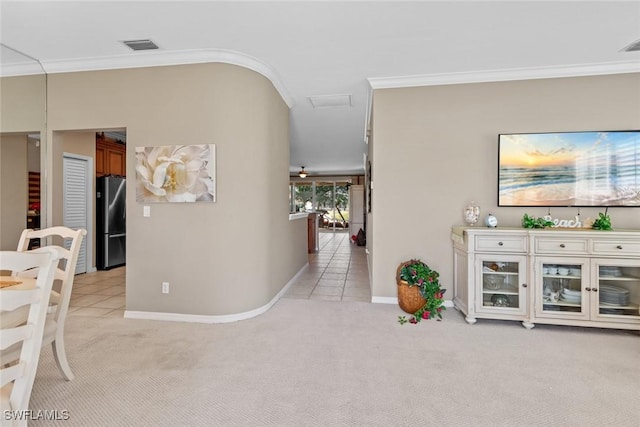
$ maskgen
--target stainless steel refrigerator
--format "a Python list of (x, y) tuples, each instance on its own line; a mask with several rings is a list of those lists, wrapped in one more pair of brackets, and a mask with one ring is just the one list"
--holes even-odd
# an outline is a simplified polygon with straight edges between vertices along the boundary
[(110, 175), (96, 178), (96, 208), (97, 240), (96, 244), (97, 256), (96, 264), (99, 270), (105, 270), (125, 264), (126, 260), (126, 178), (119, 176)]

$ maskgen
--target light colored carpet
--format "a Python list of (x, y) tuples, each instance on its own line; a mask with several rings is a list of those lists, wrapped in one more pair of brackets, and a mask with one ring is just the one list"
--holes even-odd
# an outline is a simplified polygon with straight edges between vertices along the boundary
[(98, 426), (405, 426), (413, 425), (478, 426), (640, 426), (640, 335), (636, 332), (539, 325), (528, 331), (517, 322), (481, 321), (467, 326), (459, 312), (449, 308), (442, 322), (432, 320), (415, 325), (400, 325), (395, 321), (401, 312), (397, 306), (364, 303), (282, 299), (268, 312), (256, 318), (236, 323), (213, 325), (73, 316), (68, 319), (67, 343), (69, 359), (77, 379), (66, 383), (57, 372), (50, 349), (43, 352), (31, 402), (32, 410), (69, 410), (70, 420), (53, 422), (39, 421), (33, 425)]

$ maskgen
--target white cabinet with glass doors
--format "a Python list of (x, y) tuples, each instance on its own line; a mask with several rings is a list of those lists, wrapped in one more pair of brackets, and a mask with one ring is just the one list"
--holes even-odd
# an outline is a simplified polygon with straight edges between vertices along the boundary
[(527, 305), (528, 297), (526, 278), (526, 256), (498, 254), (476, 254), (476, 261), (477, 265), (475, 270), (478, 275), (475, 280), (476, 286), (475, 313), (490, 314), (492, 318), (503, 318), (513, 320), (525, 320), (527, 313)]
[(581, 326), (586, 322), (596, 322), (592, 326), (601, 326), (603, 322), (622, 324), (640, 324), (640, 262), (631, 260), (596, 258), (553, 258), (537, 257), (535, 271), (539, 278), (536, 282), (535, 293), (535, 318), (538, 323), (558, 323)]
[(528, 289), (528, 258), (526, 254), (528, 243), (526, 231), (516, 229), (504, 230), (498, 233), (494, 229), (466, 227), (458, 227), (453, 230), (452, 237), (454, 244), (454, 278), (453, 301), (456, 308), (465, 314), (465, 320), (471, 325), (481, 318), (523, 321), (524, 327), (534, 327), (528, 322), (530, 293)]
[(612, 231), (546, 229), (530, 230), (515, 228), (495, 228), (455, 227), (452, 231), (454, 246), (454, 265), (453, 302), (455, 307), (465, 314), (465, 320), (472, 325), (480, 318), (511, 320), (519, 320), (526, 328), (533, 328), (535, 323), (640, 330), (640, 230)]
[(531, 248), (535, 261), (532, 271), (532, 286), (534, 305), (532, 323), (542, 323), (628, 329), (640, 329), (640, 231), (593, 231), (541, 230), (531, 232)]
[(596, 285), (591, 288), (592, 295), (594, 295), (592, 307), (592, 316), (594, 320), (612, 322), (628, 322), (632, 321), (640, 324), (640, 261), (601, 259), (592, 259), (593, 272), (593, 281)]
[(535, 285), (535, 313), (536, 321), (543, 319), (565, 319), (584, 320), (589, 319), (590, 309), (591, 287), (588, 286), (590, 279), (588, 258), (537, 257), (534, 271), (537, 278)]

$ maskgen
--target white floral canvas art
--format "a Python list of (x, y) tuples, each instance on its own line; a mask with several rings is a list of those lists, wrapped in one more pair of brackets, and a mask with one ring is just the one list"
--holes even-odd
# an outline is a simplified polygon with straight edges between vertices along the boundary
[(215, 144), (202, 144), (200, 145), (173, 145), (149, 147), (136, 147), (136, 201), (143, 203), (166, 202), (180, 203), (199, 202), (215, 202)]

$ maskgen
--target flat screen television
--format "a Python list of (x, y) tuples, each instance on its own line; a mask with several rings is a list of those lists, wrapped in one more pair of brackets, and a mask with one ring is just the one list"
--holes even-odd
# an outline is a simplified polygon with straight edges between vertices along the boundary
[(565, 206), (588, 207), (611, 207), (615, 206), (640, 207), (640, 130), (627, 131), (602, 131), (539, 133), (499, 134), (498, 206), (547, 207)]

